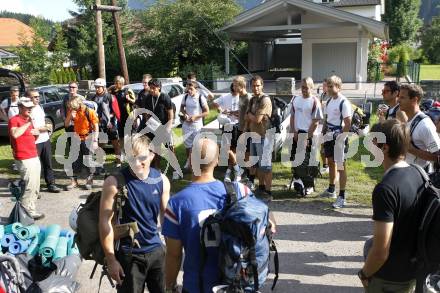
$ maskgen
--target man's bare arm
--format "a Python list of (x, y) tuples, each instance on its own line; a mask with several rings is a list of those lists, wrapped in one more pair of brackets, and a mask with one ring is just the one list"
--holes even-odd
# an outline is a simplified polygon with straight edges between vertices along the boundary
[(373, 275), (381, 268), (388, 258), (393, 228), (393, 222), (384, 222), (374, 221), (373, 237), (374, 241), (372, 246), (369, 252), (365, 263), (363, 269), (364, 274), (369, 277)]
[(19, 127), (12, 127), (11, 130), (11, 136), (15, 139), (23, 135), (29, 127), (31, 124), (30, 120), (29, 122), (26, 123)]
[(181, 241), (172, 238), (166, 237), (166, 256), (165, 265), (166, 287), (167, 289), (171, 289), (175, 285), (177, 281), (177, 277), (181, 266), (182, 258), (182, 245)]
[(160, 214), (160, 224), (163, 225), (164, 221), (164, 215), (168, 202), (170, 195), (170, 184), (169, 180), (166, 175), (162, 174), (161, 175), (163, 182), (163, 191), (161, 199)]

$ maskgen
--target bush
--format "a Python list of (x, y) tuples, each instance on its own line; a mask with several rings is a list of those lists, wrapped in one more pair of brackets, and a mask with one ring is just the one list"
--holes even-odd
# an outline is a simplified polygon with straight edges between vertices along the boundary
[(187, 64), (176, 73), (180, 76), (185, 80), (188, 73), (193, 72), (197, 74), (197, 80), (209, 88), (213, 88), (213, 80), (225, 77), (225, 75), (220, 65), (213, 63), (208, 64)]

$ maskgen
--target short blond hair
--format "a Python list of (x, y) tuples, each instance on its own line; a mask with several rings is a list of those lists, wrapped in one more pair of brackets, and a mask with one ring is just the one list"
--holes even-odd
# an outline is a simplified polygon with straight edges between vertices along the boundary
[(76, 110), (80, 109), (81, 105), (83, 105), (83, 98), (80, 96), (74, 96), (76, 97), (72, 97), (69, 101), (69, 106), (72, 110)]
[(327, 79), (327, 85), (330, 86), (335, 86), (339, 88), (340, 90), (342, 87), (342, 80), (339, 76), (333, 75), (328, 78)]
[(143, 151), (146, 150), (150, 151), (149, 150), (151, 141), (150, 140), (147, 136), (138, 134), (137, 134), (133, 136), (131, 142), (133, 154), (138, 154)]
[(237, 85), (242, 88), (246, 88), (246, 83), (247, 83), (245, 78), (244, 77), (240, 75), (241, 76), (237, 76), (233, 79), (232, 83)]
[(307, 88), (313, 89), (314, 87), (314, 82), (312, 78), (310, 77), (306, 77), (302, 79), (301, 82), (303, 82), (309, 87)]
[(125, 81), (124, 77), (123, 77), (119, 75), (117, 75), (114, 79), (115, 84), (116, 82), (120, 82), (124, 85), (125, 83)]

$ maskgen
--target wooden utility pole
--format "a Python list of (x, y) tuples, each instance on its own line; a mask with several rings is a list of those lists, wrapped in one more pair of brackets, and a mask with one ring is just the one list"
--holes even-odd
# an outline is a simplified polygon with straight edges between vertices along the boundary
[[(101, 10), (96, 10), (96, 33), (97, 37), (98, 57), (98, 68), (99, 76), (97, 76), (101, 78), (106, 79), (105, 64), (105, 60), (104, 47), (103, 40), (102, 21)], [(96, 6), (98, 6), (101, 4), (101, 0), (96, 0)]]
[[(96, 4), (91, 9), (101, 12), (102, 11), (107, 12), (111, 12), (113, 16), (113, 21), (114, 23), (117, 40), (120, 67), (126, 84), (130, 83), (129, 82), (129, 78), (127, 65), (126, 60), (124, 46), (123, 48), (122, 33), (120, 27), (119, 21), (119, 17), (118, 13), (123, 9), (117, 6), (116, 0), (112, 0), (112, 6), (102, 5), (100, 4), (100, 0), (96, 0)], [(100, 27), (101, 33), (102, 37), (102, 21)], [(98, 50), (98, 57), (99, 55), (99, 49)], [(98, 26), (98, 20), (97, 22), (97, 28)], [(99, 27), (96, 31), (98, 32)], [(97, 35), (97, 40), (99, 37)], [(99, 42), (97, 46), (99, 47)], [(103, 50), (103, 45), (102, 48)], [(105, 70), (105, 65), (104, 68)]]

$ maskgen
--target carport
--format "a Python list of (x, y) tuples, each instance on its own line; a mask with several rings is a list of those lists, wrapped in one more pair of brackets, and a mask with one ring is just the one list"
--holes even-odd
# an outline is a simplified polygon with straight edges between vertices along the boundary
[[(348, 12), (326, 5), (305, 0), (271, 0), (257, 6), (239, 15), (230, 23), (222, 28), (232, 39), (248, 42), (248, 69), (252, 72), (266, 72), (274, 68), (291, 68), (298, 64), (301, 69), (301, 77), (312, 76), (314, 80), (319, 81), (332, 74), (340, 75), (344, 82), (356, 83), (358, 87), (367, 80), (368, 45), (373, 38), (388, 39), (388, 28), (386, 24), (371, 18)], [(229, 53), (227, 48), (225, 60), (229, 59)]]

